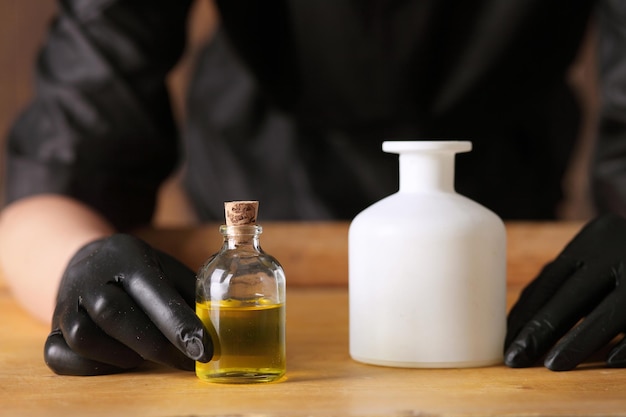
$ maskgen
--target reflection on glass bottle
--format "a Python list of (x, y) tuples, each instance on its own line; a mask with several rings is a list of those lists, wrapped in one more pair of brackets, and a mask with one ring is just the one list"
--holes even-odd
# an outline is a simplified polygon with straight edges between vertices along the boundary
[(196, 362), (196, 374), (202, 380), (227, 383), (247, 383), (276, 381), (284, 375), (286, 368), (285, 335), (285, 276), (282, 268), (276, 259), (261, 249), (259, 239), (263, 227), (256, 224), (258, 201), (238, 201), (225, 203), (226, 225), (219, 227), (225, 241), (219, 252), (202, 266), (198, 274), (196, 297), (196, 312), (211, 333), (214, 345), (214, 358), (208, 363)]

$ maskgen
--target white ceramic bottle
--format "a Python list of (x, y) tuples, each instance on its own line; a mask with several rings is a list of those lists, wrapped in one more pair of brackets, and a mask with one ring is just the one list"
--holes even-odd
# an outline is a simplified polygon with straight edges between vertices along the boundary
[(438, 368), (486, 366), (502, 362), (506, 323), (506, 234), (502, 220), (490, 210), (454, 191), (455, 153), (471, 151), (471, 141), (393, 141), (383, 143), (383, 151), (399, 154), (400, 180), (399, 191), (370, 206), (353, 219), (349, 231), (350, 355), (357, 361), (385, 366)]

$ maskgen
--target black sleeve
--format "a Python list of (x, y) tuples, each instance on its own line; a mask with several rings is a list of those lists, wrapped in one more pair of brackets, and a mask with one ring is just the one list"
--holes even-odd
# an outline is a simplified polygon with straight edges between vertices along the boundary
[(158, 187), (178, 161), (178, 137), (170, 106), (165, 77), (178, 60), (184, 48), (187, 16), (191, 0), (66, 0), (58, 3), (59, 13), (51, 24), (48, 35), (36, 62), (36, 93), (32, 102), (19, 117), (10, 133), (7, 143), (6, 204), (26, 196), (44, 193), (56, 193), (73, 197), (86, 203), (99, 211), (120, 229), (147, 223), (151, 219)]
[(600, 68), (600, 86), (601, 104), (598, 137), (592, 163), (592, 189), (594, 201), (598, 210), (602, 212), (614, 212), (626, 216), (626, 3), (621, 0), (604, 0), (599, 3), (599, 29), (598, 56)]

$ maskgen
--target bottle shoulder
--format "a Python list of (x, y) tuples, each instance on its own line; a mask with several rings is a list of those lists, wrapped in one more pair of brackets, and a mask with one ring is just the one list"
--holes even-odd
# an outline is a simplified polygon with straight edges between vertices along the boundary
[(276, 258), (262, 251), (238, 250), (225, 250), (219, 252), (207, 260), (200, 268), (198, 274), (199, 277), (209, 277), (215, 274), (232, 276), (256, 274), (280, 275), (284, 274), (282, 266)]
[(471, 228), (489, 229), (500, 234), (505, 234), (504, 223), (498, 215), (486, 207), (458, 193), (440, 192), (416, 193), (404, 193), (398, 192), (382, 199), (363, 210), (352, 221), (350, 225), (350, 234), (362, 229), (381, 228), (392, 230), (408, 231), (415, 229), (422, 231), (451, 229), (456, 231)]

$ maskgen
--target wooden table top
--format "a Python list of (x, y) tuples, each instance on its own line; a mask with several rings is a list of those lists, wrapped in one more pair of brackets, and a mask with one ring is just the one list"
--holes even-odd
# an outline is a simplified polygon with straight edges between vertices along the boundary
[[(287, 361), (287, 379), (278, 383), (251, 385), (221, 385), (202, 382), (192, 373), (151, 366), (134, 373), (93, 377), (71, 377), (54, 375), (43, 363), (42, 345), (49, 329), (24, 313), (11, 297), (5, 283), (0, 280), (0, 416), (110, 416), (114, 415), (180, 417), (189, 416), (459, 416), (626, 416), (626, 370), (605, 368), (597, 364), (584, 366), (574, 371), (559, 373), (542, 368), (512, 369), (502, 366), (471, 369), (398, 369), (360, 364), (350, 359), (348, 352), (347, 223), (268, 223), (262, 236), (262, 247), (282, 262), (288, 278)], [(508, 223), (508, 291), (509, 305), (542, 265), (556, 255), (582, 225), (576, 223)], [(195, 268), (221, 243), (213, 224), (198, 229), (143, 232), (143, 236), (152, 243), (175, 254)]]

